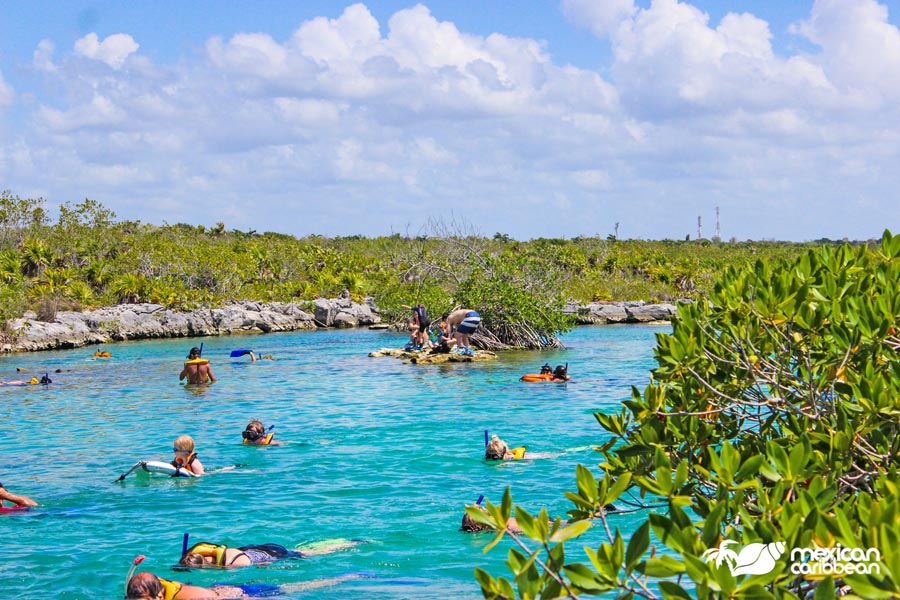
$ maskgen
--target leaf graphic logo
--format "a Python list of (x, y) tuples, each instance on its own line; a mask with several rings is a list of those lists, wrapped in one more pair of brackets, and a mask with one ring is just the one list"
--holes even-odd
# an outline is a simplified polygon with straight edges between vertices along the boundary
[(743, 575), (760, 575), (769, 573), (774, 569), (776, 562), (785, 552), (785, 542), (775, 542), (767, 544), (759, 543), (752, 543), (742, 548), (738, 554), (727, 546), (738, 544), (732, 540), (724, 540), (719, 548), (707, 550), (703, 555), (707, 563), (715, 561), (717, 568), (724, 562), (734, 576)]

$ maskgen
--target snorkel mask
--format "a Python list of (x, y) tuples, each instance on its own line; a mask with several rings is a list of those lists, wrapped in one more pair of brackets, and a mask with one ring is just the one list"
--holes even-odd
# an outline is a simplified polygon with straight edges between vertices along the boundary
[(256, 431), (252, 430), (246, 430), (242, 432), (242, 438), (250, 442), (254, 442), (264, 435), (264, 433), (260, 433)]

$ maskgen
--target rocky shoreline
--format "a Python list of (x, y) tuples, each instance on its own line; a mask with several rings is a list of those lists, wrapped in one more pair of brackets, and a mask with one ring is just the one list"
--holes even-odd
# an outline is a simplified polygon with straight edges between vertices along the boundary
[[(81, 312), (59, 311), (52, 322), (38, 321), (33, 313), (28, 313), (22, 318), (8, 321), (13, 338), (0, 346), (0, 352), (8, 353), (73, 348), (126, 340), (246, 334), (325, 328), (385, 327), (372, 298), (358, 304), (345, 295), (335, 299), (318, 299), (311, 303), (271, 303), (240, 301), (218, 308), (199, 309), (190, 311), (174, 311), (157, 304), (127, 304)], [(579, 324), (646, 323), (671, 320), (677, 309), (674, 304), (647, 304), (643, 302), (603, 302), (584, 305), (568, 304), (563, 311), (574, 316)]]
[(671, 321), (677, 311), (677, 305), (668, 303), (654, 304), (648, 304), (642, 301), (627, 301), (623, 302), (595, 302), (585, 305), (581, 305), (569, 302), (563, 309), (563, 313), (574, 315), (578, 325), (601, 324), (634, 323), (649, 323)]

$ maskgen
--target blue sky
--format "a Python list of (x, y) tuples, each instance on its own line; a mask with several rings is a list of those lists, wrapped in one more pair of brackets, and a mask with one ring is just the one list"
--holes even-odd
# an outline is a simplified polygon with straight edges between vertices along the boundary
[(224, 224), (230, 229), (325, 235), (431, 233), (435, 222), (464, 222), (487, 236), (499, 231), (520, 239), (611, 234), (617, 224), (621, 238), (695, 238), (700, 215), (705, 238), (713, 235), (718, 206), (723, 239), (877, 238), (885, 227), (898, 231), (900, 175), (900, 3), (869, 0), (770, 1), (650, 0), (474, 1), (336, 3), (332, 1), (178, 2), (0, 1), (0, 187), (22, 197), (43, 197), (50, 208), (91, 197), (115, 211), (119, 218), (158, 223)]

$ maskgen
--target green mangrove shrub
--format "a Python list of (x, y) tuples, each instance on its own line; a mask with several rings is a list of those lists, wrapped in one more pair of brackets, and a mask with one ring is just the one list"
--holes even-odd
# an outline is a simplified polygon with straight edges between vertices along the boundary
[[(475, 571), (485, 598), (547, 598), (610, 593), (623, 598), (891, 598), (900, 596), (900, 331), (900, 238), (886, 231), (878, 247), (820, 247), (790, 261), (757, 261), (753, 266), (727, 269), (706, 300), (681, 306), (671, 334), (658, 335), (651, 381), (642, 391), (635, 388), (619, 413), (594, 415), (609, 437), (598, 448), (603, 455), (599, 480), (584, 466), (576, 472), (577, 491), (564, 494), (573, 504), (566, 526), (513, 505), (509, 494), (486, 514), (469, 508), (472, 517), (487, 522), (516, 542), (507, 560), (513, 580)], [(584, 547), (587, 561), (572, 561), (565, 545), (584, 535), (592, 522), (605, 540), (596, 548)], [(647, 516), (628, 539), (615, 527), (618, 512), (640, 511)], [(525, 534), (510, 534), (505, 525), (514, 514)]]

